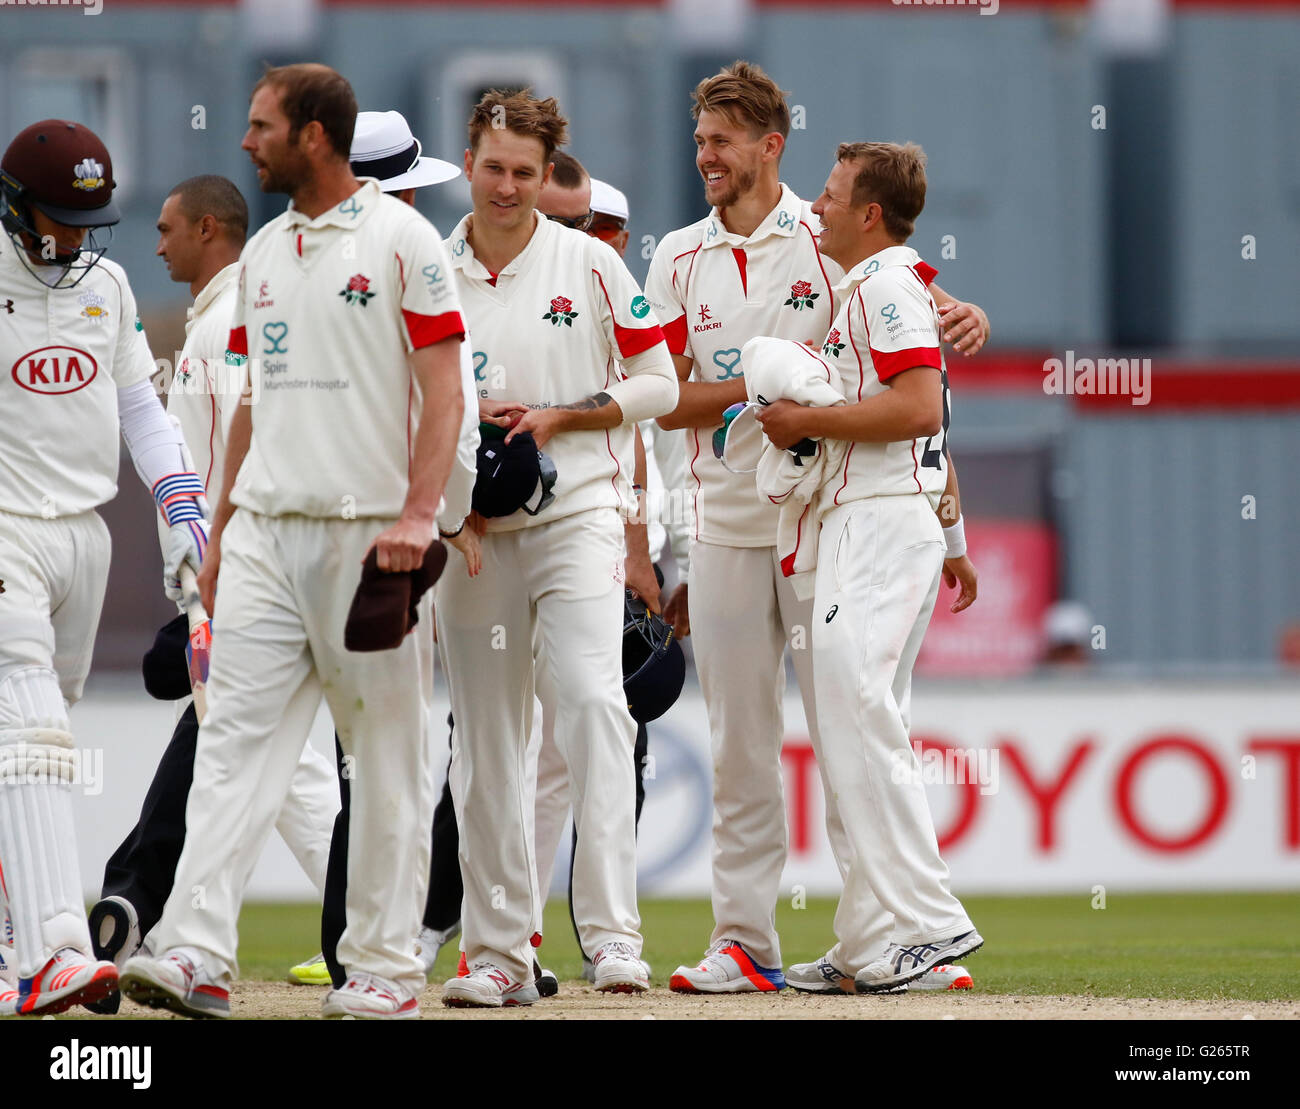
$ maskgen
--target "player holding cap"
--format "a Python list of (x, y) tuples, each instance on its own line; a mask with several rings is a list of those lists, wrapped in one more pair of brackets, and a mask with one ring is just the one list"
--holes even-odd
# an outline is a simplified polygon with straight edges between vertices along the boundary
[(155, 369), (124, 270), (104, 258), (94, 230), (118, 223), (111, 158), (98, 136), (79, 123), (47, 119), (21, 131), (0, 160), (0, 307), (0, 360), (13, 370), (0, 377), (0, 700), (0, 873), (13, 929), (20, 985), (3, 1007), (26, 1016), (48, 1015), (103, 998), (117, 988), (117, 967), (94, 958), (84, 908), (70, 798), (78, 764), (67, 709), (82, 696), (108, 576), (111, 539), (95, 509), (117, 494), (119, 424), (138, 474), (153, 493), (168, 524), (162, 537), (167, 595), (177, 600), (182, 561), (198, 570), (207, 541), (202, 483), (186, 464), (181, 436), (169, 421), (149, 380)]
[[(172, 280), (187, 283), (195, 300), (187, 314), (186, 337), (169, 389), (167, 414), (178, 423), (210, 504), (219, 503), (226, 442), (237, 405), (254, 399), (240, 394), (243, 374), (224, 360), (238, 279), (238, 259), (247, 235), (248, 208), (236, 185), (222, 176), (206, 175), (183, 180), (167, 194), (159, 214), (157, 255), (163, 258)], [(96, 955), (122, 966), (138, 950), (162, 914), (185, 838), (185, 807), (192, 781), (199, 724), (192, 701), (182, 712), (146, 794), (139, 820), (106, 863), (101, 899), (90, 911), (89, 924)], [(330, 830), (340, 803), (332, 764), (310, 744), (305, 745), (275, 826), (317, 890), (323, 890)], [(156, 650), (167, 649), (161, 664), (178, 673), (177, 692), (187, 697), (189, 685), (183, 646), (189, 629), (183, 614), (159, 634)], [(283, 728), (307, 737), (320, 699), (299, 692), (287, 708)], [(121, 997), (117, 992), (91, 1006), (94, 1011), (116, 1013)], [(156, 673), (152, 685), (162, 684)]]
[(847, 844), (832, 842), (846, 883), (834, 923), (839, 942), (819, 963), (791, 967), (791, 981), (836, 987), (852, 976), (859, 994), (892, 990), (979, 949), (983, 941), (951, 891), (909, 734), (911, 674), (937, 596), (947, 548), (936, 511), (948, 480), (946, 373), (940, 343), (940, 316), (925, 282), (918, 253), (905, 244), (925, 203), (925, 154), (913, 144), (844, 143), (814, 211), (822, 220), (821, 250), (847, 273), (836, 289), (839, 310), (822, 351), (848, 404), (811, 408), (781, 399), (758, 411), (757, 420), (774, 446), (785, 450), (807, 437), (850, 443), (832, 497), (823, 498), (816, 547), (816, 581), (811, 633), (824, 781), (833, 784)]
[[(713, 210), (706, 218), (663, 237), (651, 263), (646, 292), (662, 319), (681, 383), (679, 407), (658, 423), (665, 428), (688, 428), (687, 456), (696, 505), (689, 613), (686, 584), (676, 588), (664, 615), (682, 634), (694, 633), (696, 666), (708, 710), (714, 760), (713, 935), (700, 965), (679, 967), (669, 985), (681, 992), (726, 993), (779, 990), (785, 985), (774, 917), (787, 843), (782, 767), (784, 651), (789, 640), (812, 742), (820, 750), (811, 653), (806, 646), (812, 603), (798, 599), (782, 571), (776, 549), (777, 507), (759, 500), (752, 475), (730, 472), (708, 449), (709, 432), (723, 423), (723, 409), (746, 398), (739, 350), (751, 337), (768, 334), (821, 346), (833, 317), (834, 286), (843, 274), (817, 251), (818, 220), (806, 203), (779, 181), (779, 167), (791, 123), (785, 95), (760, 67), (738, 61), (695, 88), (697, 163)], [(979, 308), (952, 301), (936, 288), (949, 339), (968, 354), (980, 349), (988, 329)], [(756, 466), (762, 437), (757, 427), (749, 426), (727, 447), (737, 469)], [(827, 790), (827, 827), (833, 842), (842, 841), (831, 789)]]
[(326, 65), (307, 64), (270, 69), (254, 87), (244, 141), (265, 192), (289, 192), (293, 203), (251, 239), (244, 250), (229, 349), (263, 376), (259, 404), (237, 408), (227, 445), (225, 484), (201, 588), (208, 606), (216, 592), (208, 715), (202, 726), (186, 819), (188, 832), (173, 891), (155, 935), (160, 957), (130, 959), (122, 974), (122, 991), (136, 1001), (193, 1016), (227, 1016), (235, 964), (237, 914), (249, 870), (230, 855), (229, 843), (244, 839), (257, 848), (265, 841), (301, 752), (302, 738), (279, 730), (288, 701), (303, 687), (323, 689), (345, 753), (354, 757), (348, 875), (348, 925), (338, 945), (348, 981), (324, 999), (325, 1017), (416, 1017), (424, 978), (413, 949), (428, 866), (427, 828), (433, 808), (425, 713), (432, 673), (428, 634), (410, 634), (391, 650), (349, 652), (342, 641), (363, 560), (373, 551), (376, 573), (408, 573), (422, 564), (454, 459), (463, 406), (459, 347), (464, 330), (448, 259), (434, 228), (410, 207), (383, 195), (375, 181), (358, 182), (347, 163), (357, 111), (351, 86)]
[(625, 464), (635, 421), (662, 415), (676, 402), (676, 381), (659, 326), (635, 282), (611, 248), (536, 213), (537, 196), (550, 175), (549, 159), (568, 131), (554, 100), (491, 91), (482, 98), (471, 115), (465, 166), (475, 207), (448, 239), (483, 375), (480, 395), (517, 419), (506, 441), (526, 431), (553, 460), (559, 476), (554, 502), (534, 516), (522, 510), (487, 522), (480, 576), (443, 578), (438, 598), (439, 640), (448, 674), (456, 726), (451, 771), (458, 817), (464, 898), (463, 947), (470, 974), (447, 982), (442, 999), (450, 1005), (494, 1006), (535, 1002), (530, 943), (537, 901), (536, 869), (525, 823), (531, 818), (525, 771), (526, 722), (533, 686), (556, 707), (555, 736), (567, 767), (579, 834), (573, 890), (584, 950), (592, 952), (598, 990), (645, 990), (635, 890), (634, 782), (629, 758), (634, 730), (622, 691), (621, 650), (624, 572), (623, 516), (630, 514), (631, 490)]

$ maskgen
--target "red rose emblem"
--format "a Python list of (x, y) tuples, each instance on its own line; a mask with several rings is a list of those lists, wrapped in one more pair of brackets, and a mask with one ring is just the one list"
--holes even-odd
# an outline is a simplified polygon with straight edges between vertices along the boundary
[(791, 286), (791, 296), (797, 299), (807, 297), (812, 291), (812, 287), (810, 283), (806, 281), (800, 281)]
[(827, 338), (827, 345), (838, 345), (840, 341), (840, 334), (837, 329), (832, 329)]
[(550, 306), (553, 313), (567, 313), (572, 307), (572, 301), (565, 297), (561, 296), (553, 299)]
[(364, 292), (368, 291), (369, 285), (369, 279), (362, 275), (358, 274), (350, 278), (348, 284), (348, 290), (355, 292)]

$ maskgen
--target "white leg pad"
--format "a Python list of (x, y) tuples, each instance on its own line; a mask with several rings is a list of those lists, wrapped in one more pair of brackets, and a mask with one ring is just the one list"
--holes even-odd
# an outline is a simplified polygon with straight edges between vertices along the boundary
[(16, 959), (20, 976), (33, 977), (58, 948), (72, 946), (90, 955), (91, 950), (84, 909), (71, 804), (71, 789), (76, 761), (63, 698), (55, 671), (30, 667), (0, 678), (0, 878), (13, 926)]

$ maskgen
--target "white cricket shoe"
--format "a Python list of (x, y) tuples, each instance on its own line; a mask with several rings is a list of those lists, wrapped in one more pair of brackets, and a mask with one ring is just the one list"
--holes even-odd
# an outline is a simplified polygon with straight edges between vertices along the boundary
[(648, 969), (632, 946), (624, 942), (616, 941), (605, 944), (597, 950), (592, 959), (594, 970), (594, 984), (599, 992), (639, 993), (649, 989)]
[(0, 985), (0, 1018), (4, 1017), (15, 1016), (17, 1012), (18, 990), (5, 985)]
[(832, 964), (827, 956), (818, 961), (792, 965), (784, 974), (787, 985), (800, 992), (807, 993), (834, 993), (855, 994), (854, 977)]
[(973, 988), (973, 979), (968, 970), (962, 966), (943, 964), (935, 967), (910, 983), (908, 988), (912, 990), (930, 991), (969, 990)]
[(772, 968), (763, 967), (753, 960), (739, 943), (730, 939), (723, 939), (709, 948), (700, 964), (695, 967), (679, 966), (670, 980), (670, 989), (676, 992), (697, 993), (775, 992), (785, 988), (786, 980), (780, 967)]
[(855, 981), (857, 993), (880, 993), (918, 979), (935, 967), (974, 953), (983, 945), (984, 940), (973, 928), (951, 939), (906, 946), (890, 943), (881, 956), (856, 974)]
[(539, 993), (533, 981), (512, 983), (507, 973), (494, 964), (481, 963), (469, 968), (469, 974), (449, 979), (444, 986), (442, 996), (443, 1005), (451, 1007), (507, 1007), (533, 1004), (539, 999)]
[(123, 994), (135, 1002), (149, 1007), (166, 1009), (188, 1017), (228, 1018), (230, 1014), (229, 991), (217, 983), (209, 973), (202, 957), (195, 948), (179, 947), (165, 952), (157, 958), (141, 955), (131, 958), (123, 968), (120, 987)]
[(342, 988), (328, 991), (322, 1006), (322, 1016), (327, 1019), (355, 1018), (360, 1019), (419, 1019), (418, 1000), (402, 987), (383, 977), (363, 972), (350, 974)]
[[(584, 955), (583, 960), (582, 978), (587, 982), (594, 984), (596, 980), (596, 969), (592, 961)], [(650, 964), (643, 958), (639, 960), (648, 980), (652, 974), (652, 970)]]
[(94, 959), (73, 947), (64, 947), (57, 951), (32, 979), (19, 984), (16, 1011), (20, 1016), (44, 1016), (63, 1012), (79, 1004), (88, 1004), (103, 998), (118, 988), (118, 972), (113, 963)]
[(421, 928), (416, 939), (415, 952), (422, 965), (426, 976), (431, 973), (441, 948), (461, 933), (461, 925), (459, 920), (445, 930), (437, 930), (426, 927)]

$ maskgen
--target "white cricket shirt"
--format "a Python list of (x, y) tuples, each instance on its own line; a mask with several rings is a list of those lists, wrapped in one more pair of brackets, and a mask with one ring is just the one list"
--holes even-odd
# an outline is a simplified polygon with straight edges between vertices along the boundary
[[(518, 401), (535, 408), (572, 403), (607, 389), (625, 374), (652, 373), (676, 382), (665, 347), (661, 365), (619, 365), (665, 342), (659, 324), (639, 286), (615, 251), (605, 243), (536, 214), (536, 228), (527, 245), (495, 278), (475, 256), (467, 238), (471, 216), (466, 216), (447, 239), (474, 345), (474, 367), (481, 398)], [(489, 530), (515, 530), (602, 506), (635, 513), (632, 489), (633, 427), (626, 422), (614, 429), (563, 432), (553, 437), (542, 448), (556, 466), (555, 501), (535, 517), (521, 511), (488, 521)]]
[(364, 177), (360, 190), (311, 221), (292, 207), (254, 234), (244, 248), (229, 345), (230, 356), (248, 358), (252, 391), (252, 441), (230, 497), (236, 505), (264, 514), (343, 518), (398, 517), (405, 499), (421, 397), (407, 362), (408, 352), (466, 332), (449, 262), (439, 233), (415, 209), (381, 192), (376, 180)]
[[(708, 217), (665, 236), (654, 254), (647, 279), (646, 294), (663, 322), (671, 352), (693, 359), (692, 380), (708, 383), (742, 377), (740, 348), (752, 337), (764, 335), (820, 344), (834, 316), (833, 286), (843, 275), (839, 267), (816, 249), (821, 222), (806, 203), (784, 184), (777, 205), (747, 239), (726, 231), (715, 207)], [(778, 509), (758, 496), (753, 473), (737, 475), (725, 469), (712, 453), (710, 428), (686, 429), (688, 485), (695, 497), (695, 538), (720, 545), (747, 547), (776, 545)], [(756, 422), (745, 427), (728, 447), (728, 457), (737, 468), (754, 468), (761, 452), (761, 432)]]
[(939, 317), (927, 285), (935, 273), (910, 246), (895, 246), (884, 249), (852, 268), (835, 290), (840, 307), (821, 351), (837, 373), (845, 399), (850, 405), (886, 391), (889, 378), (912, 367), (927, 366), (941, 370), (943, 385), (943, 428), (937, 436), (887, 443), (852, 442), (838, 472), (823, 486), (822, 513), (849, 501), (882, 495), (925, 494), (936, 509), (946, 483), (947, 460), (943, 452), (949, 421), (949, 400), (945, 364), (940, 346)]
[(155, 368), (124, 270), (104, 257), (72, 288), (50, 288), (37, 279), (17, 256), (17, 246), (8, 234), (0, 234), (0, 510), (27, 516), (64, 517), (94, 509), (116, 496), (119, 452), (118, 390), (149, 379)]
[(178, 419), (197, 474), (205, 485), (209, 504), (214, 510), (221, 496), (226, 440), (239, 401), (242, 376), (234, 365), (228, 367), (225, 358), (238, 285), (239, 262), (221, 268), (201, 290), (187, 313), (186, 336), (168, 393), (167, 412)]

